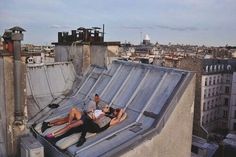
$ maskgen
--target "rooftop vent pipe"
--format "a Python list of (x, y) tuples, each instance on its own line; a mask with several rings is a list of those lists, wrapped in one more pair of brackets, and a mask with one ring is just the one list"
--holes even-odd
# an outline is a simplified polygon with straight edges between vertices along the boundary
[(14, 90), (15, 106), (14, 104), (15, 112), (15, 124), (17, 125), (21, 125), (23, 122), (23, 106), (21, 103), (21, 94), (22, 84), (21, 86), (22, 81), (21, 77), (22, 73), (21, 64), (21, 40), (23, 40), (23, 33), (21, 32), (25, 31), (25, 30), (19, 27), (14, 27), (10, 29), (12, 31), (12, 35), (11, 37), (13, 44), (13, 49), (14, 67), (14, 73), (13, 71), (14, 79)]

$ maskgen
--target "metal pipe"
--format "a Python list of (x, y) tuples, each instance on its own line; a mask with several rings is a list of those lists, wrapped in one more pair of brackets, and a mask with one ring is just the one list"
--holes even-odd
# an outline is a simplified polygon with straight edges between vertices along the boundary
[(22, 80), (21, 75), (22, 77), (21, 60), (21, 41), (19, 40), (14, 40), (13, 43), (13, 48), (14, 54), (13, 52), (14, 64), (14, 74), (13, 72), (14, 78), (14, 89), (15, 107), (15, 122), (18, 124), (22, 124), (23, 118), (23, 106), (21, 104), (21, 93), (22, 85), (21, 87)]
[(103, 41), (101, 42), (104, 42), (104, 37), (105, 31), (104, 33), (105, 29), (105, 24), (103, 24), (103, 31), (102, 35), (103, 37)]

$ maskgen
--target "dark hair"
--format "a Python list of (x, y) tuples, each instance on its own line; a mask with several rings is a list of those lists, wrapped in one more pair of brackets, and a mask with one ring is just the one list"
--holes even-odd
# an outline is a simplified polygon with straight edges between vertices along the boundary
[(97, 95), (96, 93), (95, 96), (99, 97), (98, 93)]

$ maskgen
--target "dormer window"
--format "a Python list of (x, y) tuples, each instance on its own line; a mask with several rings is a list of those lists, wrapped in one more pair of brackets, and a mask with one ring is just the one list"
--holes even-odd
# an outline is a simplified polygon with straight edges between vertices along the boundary
[(214, 65), (214, 70), (216, 73), (217, 69), (217, 65)]
[(209, 67), (207, 65), (206, 67), (206, 72), (210, 71), (209, 70)]
[(210, 72), (212, 72), (213, 68), (212, 64), (210, 67)]

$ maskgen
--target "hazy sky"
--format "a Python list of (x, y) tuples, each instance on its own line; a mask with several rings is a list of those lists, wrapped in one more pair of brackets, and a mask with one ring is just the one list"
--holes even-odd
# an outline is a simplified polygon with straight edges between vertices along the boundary
[(97, 26), (102, 27), (102, 24), (105, 24), (105, 41), (128, 41), (132, 43), (138, 43), (145, 34), (149, 34), (150, 38), (153, 43), (157, 41), (163, 44), (171, 43), (207, 45), (236, 45), (236, 0), (83, 0), (0, 0), (0, 34), (2, 35), (5, 29), (16, 25), (24, 28), (28, 32), (25, 32), (24, 43), (43, 44), (48, 44), (57, 40), (57, 32), (62, 31), (68, 31), (81, 27), (88, 27)]

